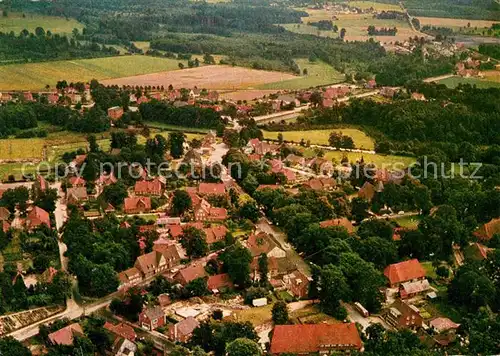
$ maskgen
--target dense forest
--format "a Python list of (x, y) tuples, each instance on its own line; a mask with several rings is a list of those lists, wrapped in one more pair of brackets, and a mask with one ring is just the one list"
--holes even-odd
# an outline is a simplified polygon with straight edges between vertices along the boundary
[(85, 58), (99, 57), (117, 55), (118, 51), (112, 47), (102, 46), (96, 43), (84, 44), (75, 40), (58, 34), (54, 34), (39, 27), (33, 34), (24, 29), (18, 36), (12, 33), (4, 33), (0, 32), (0, 62), (19, 61), (40, 61), (62, 59)]

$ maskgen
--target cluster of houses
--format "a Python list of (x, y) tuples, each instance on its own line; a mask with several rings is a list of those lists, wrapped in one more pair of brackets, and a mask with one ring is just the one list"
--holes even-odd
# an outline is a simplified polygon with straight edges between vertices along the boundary
[(63, 103), (67, 105), (74, 105), (92, 101), (91, 100), (91, 96), (90, 87), (87, 83), (83, 91), (77, 89), (73, 87), (68, 87), (58, 90), (57, 89), (51, 90), (41, 91), (34, 93), (29, 91), (21, 92), (0, 92), (0, 103), (17, 102), (17, 101), (28, 102), (36, 102), (36, 97), (43, 98), (48, 104), (53, 105)]
[(456, 74), (462, 77), (479, 77), (481, 78), (485, 76), (483, 74), (479, 69), (481, 62), (480, 60), (474, 59), (470, 57), (469, 57), (463, 61), (458, 62), (455, 66)]

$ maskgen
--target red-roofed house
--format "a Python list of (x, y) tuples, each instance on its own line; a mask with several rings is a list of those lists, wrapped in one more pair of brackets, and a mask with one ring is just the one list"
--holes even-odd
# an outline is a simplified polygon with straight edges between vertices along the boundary
[(355, 324), (353, 323), (339, 323), (337, 324), (310, 324), (288, 325), (277, 325), (274, 329), (271, 344), (270, 353), (273, 355), (279, 355), (284, 353), (305, 355), (318, 353), (322, 355), (338, 351), (361, 350), (362, 346), (362, 342)]
[(121, 337), (125, 339), (129, 340), (133, 342), (136, 338), (137, 336), (133, 328), (127, 324), (121, 323), (115, 325), (109, 322), (105, 322), (104, 327), (104, 328), (112, 333)]
[(198, 188), (198, 193), (201, 195), (226, 195), (225, 186), (223, 183), (200, 183), (199, 187)]
[(108, 108), (108, 117), (113, 120), (117, 120), (121, 118), (124, 114), (124, 111), (122, 107), (116, 106), (114, 107)]
[(49, 188), (49, 184), (46, 180), (42, 175), (38, 174), (34, 183), (34, 187), (36, 191), (40, 192), (44, 192), (45, 191)]
[(398, 300), (389, 309), (385, 314), (384, 317), (388, 324), (398, 329), (411, 329), (413, 330), (422, 327), (423, 319), (419, 312), (417, 308), (412, 305), (409, 305), (402, 301)]
[(328, 220), (326, 221), (320, 222), (320, 226), (323, 228), (340, 226), (341, 227), (345, 228), (349, 234), (350, 234), (354, 232), (354, 227), (350, 221), (347, 218), (343, 217), (345, 218), (340, 218)]
[(212, 227), (208, 228), (205, 228), (204, 231), (206, 235), (206, 241), (209, 245), (220, 241), (224, 241), (228, 230), (225, 225), (221, 225)]
[(295, 296), (299, 298), (306, 298), (309, 293), (309, 289), (310, 281), (308, 277), (298, 270), (297, 270), (285, 276), (283, 279), (288, 290)]
[(165, 315), (162, 308), (159, 306), (154, 307), (146, 309), (142, 311), (139, 315), (139, 325), (143, 328), (151, 331), (161, 326), (165, 325)]
[(9, 210), (8, 209), (4, 207), (0, 207), (0, 221), (6, 221), (10, 219), (10, 215), (11, 215)]
[(174, 325), (169, 326), (168, 336), (170, 340), (177, 342), (188, 342), (191, 337), (194, 330), (200, 325), (198, 321), (191, 316), (187, 318)]
[(123, 288), (127, 288), (135, 285), (142, 281), (142, 276), (141, 272), (138, 268), (134, 267), (132, 267), (118, 274), (118, 279), (120, 283), (118, 289), (119, 290)]
[(410, 260), (390, 265), (386, 267), (384, 271), (384, 275), (388, 278), (390, 285), (393, 288), (399, 286), (401, 283), (411, 281), (416, 281), (424, 279), (426, 275), (425, 271), (417, 259)]
[(460, 324), (455, 323), (451, 320), (448, 318), (443, 317), (439, 317), (437, 318), (432, 320), (429, 324), (434, 331), (438, 333), (444, 332), (446, 331), (453, 330), (457, 329), (460, 325)]
[(161, 182), (157, 179), (155, 179), (151, 181), (146, 181), (144, 180), (135, 182), (134, 191), (136, 195), (146, 195), (161, 196), (162, 194), (162, 186)]
[(34, 206), (32, 210), (28, 213), (26, 220), (26, 225), (28, 229), (28, 230), (32, 230), (42, 225), (43, 224), (47, 225), (49, 228), (51, 227), (49, 213), (37, 206)]
[(48, 338), (53, 345), (64, 345), (69, 346), (73, 345), (74, 337), (75, 335), (80, 336), (84, 335), (83, 331), (81, 327), (78, 323), (74, 323), (67, 326), (59, 330), (48, 335)]
[(500, 234), (500, 218), (496, 218), (483, 225), (477, 230), (473, 233), (478, 239), (483, 240), (489, 240), (496, 234)]
[(228, 274), (224, 273), (225, 274), (220, 274), (214, 275), (209, 277), (207, 283), (208, 289), (214, 293), (220, 292), (222, 288), (223, 289), (232, 288), (233, 284)]
[(151, 210), (151, 199), (148, 197), (129, 197), (124, 199), (124, 209), (126, 213), (130, 214), (134, 214), (148, 212)]
[(183, 285), (185, 285), (192, 281), (192, 280), (206, 276), (206, 272), (203, 265), (199, 263), (195, 263), (185, 268), (178, 271), (174, 277), (174, 280)]
[(79, 176), (74, 176), (69, 179), (69, 183), (70, 183), (72, 187), (84, 187), (86, 183), (85, 179)]
[(256, 234), (252, 234), (246, 242), (247, 246), (251, 253), (253, 257), (260, 256), (263, 252), (269, 257), (282, 258), (286, 257), (285, 251), (279, 247), (277, 243), (273, 240), (272, 236), (267, 234), (263, 232)]

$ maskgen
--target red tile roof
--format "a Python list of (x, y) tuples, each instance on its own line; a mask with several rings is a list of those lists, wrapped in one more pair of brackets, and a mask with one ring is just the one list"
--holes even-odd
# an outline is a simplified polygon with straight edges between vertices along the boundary
[(425, 271), (417, 259), (410, 260), (390, 265), (386, 267), (384, 271), (384, 275), (389, 279), (391, 285), (420, 278), (424, 278), (426, 274)]
[(198, 188), (198, 192), (201, 194), (210, 194), (223, 195), (226, 193), (224, 184), (222, 183), (200, 183), (199, 187)]
[(206, 276), (206, 272), (204, 268), (204, 266), (199, 263), (197, 263), (183, 269), (179, 271), (175, 277), (175, 279), (181, 283), (182, 284), (186, 284), (195, 279)]
[(85, 185), (86, 183), (85, 179), (84, 179), (81, 177), (74, 176), (69, 179), (69, 183), (73, 186), (81, 185)]
[(155, 179), (151, 181), (146, 181), (144, 180), (135, 182), (134, 191), (137, 194), (157, 194), (161, 193), (162, 187), (161, 182), (157, 179)]
[(127, 211), (138, 209), (138, 207), (141, 203), (144, 207), (144, 210), (150, 210), (151, 208), (151, 201), (149, 197), (129, 197), (124, 199), (124, 210)]
[(344, 227), (347, 231), (350, 234), (354, 232), (354, 227), (350, 221), (346, 218), (336, 218), (338, 219), (333, 219), (321, 222), (320, 225), (322, 228), (333, 227), (337, 226)]
[(81, 327), (78, 323), (74, 323), (48, 335), (48, 337), (52, 344), (59, 345), (66, 345), (68, 346), (73, 344), (74, 336), (76, 334), (83, 335), (83, 331)]
[(228, 274), (226, 272), (225, 274), (221, 274), (215, 275), (209, 277), (207, 282), (208, 288), (211, 291), (217, 289), (215, 290), (219, 290), (222, 288), (229, 288), (233, 286), (233, 284)]
[(474, 235), (478, 238), (482, 240), (489, 240), (496, 234), (500, 234), (500, 218), (495, 218), (497, 219), (493, 219), (479, 228), (479, 229), (474, 232)]
[(117, 335), (121, 337), (129, 340), (133, 342), (136, 338), (136, 334), (134, 330), (131, 326), (128, 325), (123, 323), (117, 324), (115, 325), (109, 322), (104, 323), (104, 328)]
[(270, 352), (274, 354), (291, 353), (304, 354), (330, 350), (336, 350), (361, 349), (362, 343), (357, 329), (355, 323), (341, 323), (337, 324), (313, 324), (291, 325), (279, 325), (275, 326), (272, 338)]
[(204, 229), (204, 231), (206, 235), (206, 241), (208, 244), (212, 244), (219, 241), (223, 241), (228, 230), (224, 225), (218, 225), (220, 226), (216, 226)]
[(50, 221), (49, 213), (37, 206), (34, 206), (32, 210), (28, 213), (28, 216), (29, 228), (35, 228), (43, 224), (47, 225), (49, 227), (51, 226)]

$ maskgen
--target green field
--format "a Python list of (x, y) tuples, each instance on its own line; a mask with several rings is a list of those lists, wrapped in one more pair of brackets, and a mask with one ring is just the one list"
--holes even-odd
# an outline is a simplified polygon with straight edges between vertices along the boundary
[(47, 16), (30, 13), (26, 13), (24, 18), (22, 13), (9, 13), (7, 17), (0, 17), (0, 32), (8, 33), (12, 31), (17, 34), (18, 33), (25, 29), (33, 33), (37, 27), (42, 27), (45, 31), (49, 30), (53, 33), (62, 33), (71, 34), (75, 27), (81, 31), (85, 26), (74, 19), (68, 19), (61, 17)]
[[(402, 169), (415, 162), (415, 159), (411, 157), (398, 156), (392, 155), (370, 154), (352, 152), (332, 151), (324, 151), (324, 158), (338, 164), (344, 157), (348, 158), (349, 162), (354, 163), (362, 159), (363, 158), (365, 163), (371, 163), (375, 164), (377, 168), (384, 169)], [(304, 153), (306, 157), (311, 157), (315, 156), (315, 152), (311, 149), (306, 149)]]
[(283, 139), (289, 141), (300, 142), (302, 139), (309, 140), (311, 144), (328, 145), (328, 141), (329, 137), (332, 132), (338, 132), (353, 138), (356, 148), (368, 150), (374, 150), (374, 143), (372, 139), (363, 132), (359, 130), (345, 128), (347, 129), (333, 129), (319, 130), (297, 131), (289, 131), (279, 132), (263, 131), (264, 138), (277, 139), (279, 133), (283, 134)]
[[(373, 14), (368, 13), (362, 14), (341, 14), (323, 9), (313, 9), (301, 8), (300, 10), (306, 11), (309, 15), (308, 17), (302, 17), (303, 24), (280, 24), (283, 28), (295, 33), (313, 35), (324, 37), (339, 38), (339, 32), (327, 31), (320, 30), (316, 27), (308, 24), (311, 22), (317, 22), (323, 20), (331, 20), (339, 29), (344, 28), (346, 29), (345, 39), (349, 41), (365, 41), (372, 37), (382, 42), (388, 42), (403, 41), (416, 35), (421, 36), (426, 36), (421, 33), (413, 31), (408, 22), (403, 20), (389, 19), (378, 19), (373, 17)], [(371, 24), (377, 28), (386, 27), (395, 27), (399, 30), (395, 36), (368, 36), (367, 29)]]
[(399, 5), (372, 1), (348, 1), (348, 5), (362, 9), (368, 9), (372, 8), (377, 11), (401, 11), (401, 7)]
[(93, 79), (102, 80), (165, 71), (178, 70), (178, 60), (138, 55), (133, 56), (125, 56), (76, 60), (47, 62), (43, 63), (14, 64), (12, 65), (0, 66), (0, 90), (33, 90), (42, 89), (48, 84), (52, 87), (56, 85), (57, 81), (64, 79), (70, 82), (76, 82), (80, 81), (87, 82)]
[(295, 61), (301, 70), (301, 74), (304, 69), (307, 69), (307, 75), (303, 75), (299, 78), (283, 81), (273, 83), (269, 83), (258, 86), (259, 89), (279, 89), (290, 90), (307, 88), (343, 82), (345, 79), (345, 75), (337, 71), (329, 65), (321, 61), (311, 62), (307, 59), (296, 59)]
[(455, 76), (438, 81), (439, 84), (444, 84), (448, 87), (453, 88), (457, 87), (460, 84), (466, 84), (475, 85), (479, 88), (489, 88), (493, 87), (496, 88), (500, 88), (500, 82), (491, 81), (483, 79), (477, 78), (467, 78)]

